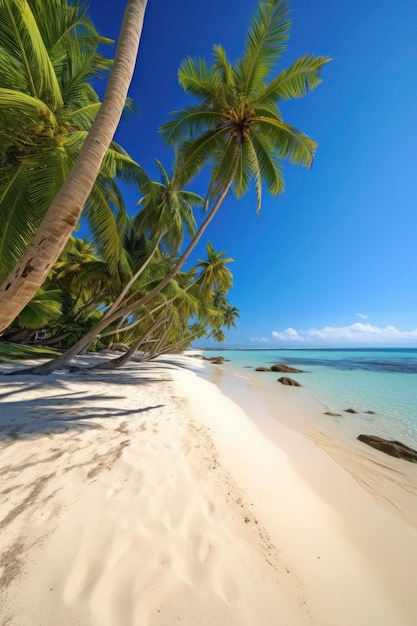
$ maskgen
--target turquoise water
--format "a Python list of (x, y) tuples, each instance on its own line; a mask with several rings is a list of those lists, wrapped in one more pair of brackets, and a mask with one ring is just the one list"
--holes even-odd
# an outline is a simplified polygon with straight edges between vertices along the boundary
[[(262, 377), (263, 381), (276, 385), (277, 378), (283, 374), (254, 372), (254, 368), (261, 366), (268, 367), (275, 363), (286, 363), (304, 371), (299, 374), (288, 374), (295, 379), (327, 410), (340, 413), (345, 416), (344, 410), (351, 407), (361, 412), (359, 416), (352, 417), (359, 426), (362, 419), (365, 431), (402, 440), (412, 446), (417, 448), (417, 349), (358, 349), (336, 350), (325, 349), (309, 350), (236, 350), (206, 351), (207, 356), (221, 355), (231, 361), (225, 366), (241, 376), (251, 379)], [(367, 411), (373, 411), (375, 415), (366, 414)]]

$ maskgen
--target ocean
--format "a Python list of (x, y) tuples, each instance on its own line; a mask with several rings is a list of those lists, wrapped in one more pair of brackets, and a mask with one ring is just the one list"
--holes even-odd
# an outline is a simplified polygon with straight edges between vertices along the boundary
[[(372, 434), (401, 441), (417, 449), (417, 349), (393, 348), (389, 349), (311, 349), (273, 350), (262, 349), (205, 351), (205, 357), (220, 355), (229, 360), (222, 367), (228, 377), (228, 383), (217, 372), (213, 381), (218, 383), (226, 395), (234, 395), (235, 401), (239, 396), (239, 385), (249, 387), (271, 402), (275, 399), (278, 407), (280, 396), (296, 401), (311, 402), (316, 409), (311, 412), (304, 412), (300, 418), (310, 431), (316, 427), (322, 432), (328, 424), (334, 434), (336, 425), (342, 437), (356, 437), (359, 433)], [(275, 363), (284, 363), (300, 369), (303, 373), (291, 374), (282, 374), (275, 372), (255, 372), (256, 367), (268, 367)], [(288, 376), (297, 380), (303, 387), (285, 387), (276, 381), (281, 376)], [(326, 411), (340, 413), (341, 417), (323, 416)], [(349, 407), (357, 410), (358, 414), (353, 415), (345, 412)], [(235, 383), (233, 392), (229, 381), (234, 378)], [(300, 424), (293, 423), (288, 425), (300, 428)]]

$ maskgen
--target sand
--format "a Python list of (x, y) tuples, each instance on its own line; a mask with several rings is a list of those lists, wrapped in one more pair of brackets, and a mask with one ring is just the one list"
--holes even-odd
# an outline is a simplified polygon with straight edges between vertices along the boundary
[(260, 424), (252, 407), (248, 414), (195, 372), (204, 365), (192, 357), (177, 357), (142, 365), (133, 363), (115, 372), (59, 373), (41, 378), (20, 376), (0, 379), (0, 568), (0, 623), (5, 625), (70, 626), (173, 626), (301, 626), (305, 624), (333, 626), (406, 626), (415, 624), (417, 605), (414, 574), (417, 555), (417, 528), (402, 516), (386, 508), (325, 452), (304, 437), (264, 415)]

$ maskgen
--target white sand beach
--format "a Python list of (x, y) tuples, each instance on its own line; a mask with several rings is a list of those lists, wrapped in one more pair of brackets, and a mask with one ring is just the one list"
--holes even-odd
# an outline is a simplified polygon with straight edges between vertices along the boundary
[[(366, 482), (366, 463), (355, 477), (308, 439), (248, 405), (246, 413), (215, 386), (194, 373), (201, 367), (214, 367), (187, 356), (177, 356), (142, 365), (133, 363), (116, 372), (60, 372), (44, 378), (21, 376), (0, 379), (0, 568), (0, 623), (9, 626), (174, 626), (298, 626), (307, 625), (340, 626), (414, 626), (416, 617), (415, 566), (417, 559), (417, 522), (381, 504), (370, 488), (364, 489), (357, 476)], [(398, 460), (381, 457), (389, 471), (395, 472)], [(415, 494), (411, 489), (409, 511), (413, 510)]]

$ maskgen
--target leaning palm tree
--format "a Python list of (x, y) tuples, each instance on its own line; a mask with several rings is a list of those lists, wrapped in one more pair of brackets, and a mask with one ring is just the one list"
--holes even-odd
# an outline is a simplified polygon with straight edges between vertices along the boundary
[(206, 198), (209, 210), (194, 237), (179, 258), (176, 264), (157, 287), (135, 304), (145, 305), (172, 279), (185, 263), (222, 205), (232, 186), (238, 198), (246, 192), (251, 181), (255, 182), (258, 197), (257, 212), (261, 207), (263, 182), (271, 194), (278, 196), (284, 189), (281, 161), (285, 160), (308, 167), (312, 165), (317, 144), (300, 130), (283, 121), (278, 105), (280, 100), (302, 97), (316, 88), (321, 83), (320, 70), (330, 59), (326, 57), (307, 55), (297, 60), (287, 69), (282, 71), (267, 84), (266, 80), (285, 50), (290, 28), (288, 0), (267, 0), (260, 3), (248, 32), (245, 48), (241, 59), (233, 66), (220, 46), (214, 47), (215, 63), (210, 68), (203, 59), (187, 58), (179, 68), (179, 81), (185, 91), (200, 99), (202, 103), (173, 114), (174, 120), (164, 125), (161, 130), (163, 138), (177, 149), (176, 181), (182, 184), (188, 183), (207, 163), (212, 165), (211, 183)]
[[(6, 328), (39, 288), (59, 255), (78, 220), (91, 192), (122, 114), (135, 63), (147, 0), (128, 0), (114, 62), (103, 101), (72, 168), (51, 204), (24, 256), (18, 262), (0, 287), (0, 333)], [(26, 40), (31, 38), (31, 53), (45, 56), (45, 51), (42, 47), (42, 40), (33, 24), (31, 12), (27, 11), (26, 22), (30, 27), (26, 33)], [(45, 90), (51, 90), (59, 105), (60, 92), (55, 71), (51, 63), (46, 63), (47, 73), (40, 75), (40, 83), (45, 85)], [(0, 9), (13, 7), (19, 11), (27, 9), (28, 3), (23, 0), (1, 0)], [(43, 132), (47, 135), (54, 130), (54, 116), (49, 115), (49, 111), (44, 111)], [(27, 109), (29, 121), (34, 116), (33, 110), (38, 112), (38, 101), (31, 93), (28, 98)], [(84, 111), (85, 118), (91, 117), (91, 112)], [(45, 20), (49, 23), (53, 12)], [(107, 184), (112, 187), (108, 177)], [(58, 63), (64, 61), (62, 56)]]
[[(320, 70), (330, 59), (326, 57), (307, 55), (297, 60), (268, 83), (266, 79), (285, 50), (290, 28), (288, 0), (269, 0), (260, 3), (247, 35), (246, 45), (241, 59), (233, 66), (220, 46), (214, 47), (215, 63), (211, 68), (201, 59), (187, 58), (179, 68), (179, 81), (185, 91), (202, 100), (201, 104), (173, 114), (174, 120), (164, 125), (161, 130), (164, 140), (176, 146), (178, 158), (176, 166), (176, 183), (185, 184), (209, 162), (212, 166), (212, 177), (206, 200), (210, 208), (195, 235), (165, 278), (152, 290), (130, 306), (144, 306), (163, 289), (182, 267), (199, 242), (233, 186), (237, 196), (241, 197), (248, 189), (250, 182), (254, 180), (258, 196), (257, 212), (261, 206), (263, 181), (272, 195), (279, 195), (284, 189), (281, 159), (308, 167), (312, 165), (317, 144), (300, 130), (283, 121), (278, 105), (280, 100), (302, 97), (316, 88), (321, 83)], [(128, 314), (128, 310), (119, 309), (116, 316)]]

